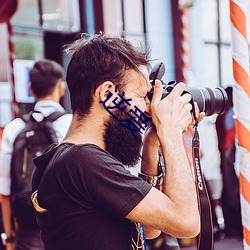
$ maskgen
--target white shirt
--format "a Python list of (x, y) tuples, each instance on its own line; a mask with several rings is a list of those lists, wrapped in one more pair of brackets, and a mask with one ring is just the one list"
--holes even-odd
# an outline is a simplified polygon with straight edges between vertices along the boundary
[[(5, 126), (3, 133), (1, 145), (0, 160), (0, 194), (6, 195), (10, 195), (11, 189), (11, 176), (10, 178), (11, 158), (13, 149), (13, 145), (14, 141), (17, 136), (25, 126), (24, 121), (20, 118), (16, 118)], [(63, 139), (68, 129), (72, 118), (72, 114), (65, 114), (52, 123), (53, 126), (56, 132), (57, 137), (59, 142)], [(62, 106), (58, 103), (53, 101), (41, 101), (35, 104), (34, 110), (41, 112), (45, 117), (56, 111), (64, 112), (65, 111)]]

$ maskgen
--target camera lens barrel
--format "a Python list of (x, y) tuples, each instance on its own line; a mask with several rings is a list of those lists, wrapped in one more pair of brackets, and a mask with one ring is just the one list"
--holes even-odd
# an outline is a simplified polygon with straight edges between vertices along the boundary
[[(214, 89), (213, 89), (206, 87), (204, 88), (188, 88), (185, 92), (184, 90), (183, 94), (189, 92), (191, 95), (194, 102), (196, 102), (199, 108), (200, 112), (205, 112), (205, 115), (208, 116), (215, 114), (221, 114), (225, 112), (227, 110), (228, 106), (228, 97), (226, 91), (222, 88), (218, 87)], [(159, 62), (161, 63), (156, 64), (153, 68), (150, 75), (151, 85), (152, 83), (152, 89), (148, 95), (148, 99), (151, 101), (153, 95), (154, 85), (154, 81), (157, 79), (162, 79), (163, 76), (165, 72), (165, 67), (163, 62)], [(166, 97), (172, 90), (176, 84), (176, 82), (172, 81), (167, 84), (166, 84), (162, 81), (164, 87), (163, 90), (162, 98)]]
[(192, 97), (194, 102), (196, 102), (199, 108), (200, 112), (205, 112), (206, 116), (208, 116), (218, 113), (216, 114), (221, 114), (225, 112), (227, 110), (228, 98), (226, 91), (222, 88), (218, 87), (214, 89), (208, 88), (188, 88), (186, 91), (190, 93)]
[[(208, 116), (215, 114), (221, 114), (225, 112), (227, 110), (228, 106), (228, 96), (226, 92), (223, 88), (219, 87), (217, 87), (213, 89), (207, 87), (203, 87), (205, 88), (187, 88), (185, 92), (183, 94), (188, 92), (192, 97), (193, 101), (196, 102), (199, 108), (200, 112), (205, 112), (205, 115)], [(164, 98), (171, 92), (175, 85), (172, 81), (168, 85), (164, 84), (163, 94), (162, 95), (162, 99)], [(148, 95), (149, 100), (151, 101), (153, 93), (153, 87), (151, 91)]]

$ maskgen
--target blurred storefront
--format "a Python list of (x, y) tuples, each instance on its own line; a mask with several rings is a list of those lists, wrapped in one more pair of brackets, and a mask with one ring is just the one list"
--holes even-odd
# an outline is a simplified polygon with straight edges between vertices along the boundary
[[(7, 24), (2, 22), (0, 26), (1, 35), (0, 40), (1, 46), (0, 51), (0, 86), (8, 83), (12, 88), (11, 78), (12, 70), (9, 58), (12, 52), (16, 62), (14, 66), (15, 78), (20, 79), (20, 75), (23, 68), (20, 66), (25, 59), (28, 65), (34, 61), (43, 58), (48, 58), (56, 60), (66, 68), (69, 58), (62, 51), (62, 46), (73, 41), (79, 32), (86, 32), (90, 34), (102, 31), (108, 34), (122, 36), (130, 40), (134, 43), (142, 42), (142, 44), (151, 48), (152, 66), (161, 60), (165, 63), (166, 71), (164, 78), (165, 83), (171, 80), (180, 81), (184, 79), (189, 86), (203, 87), (207, 86), (213, 88), (217, 86), (226, 87), (233, 84), (231, 61), (229, 8), (229, 0), (204, 0), (200, 1), (184, 0), (180, 1), (174, 0), (36, 0), (23, 0), (18, 2), (18, 9), (10, 20), (12, 28), (11, 40), (13, 44), (13, 51), (10, 51)], [(17, 81), (15, 90), (17, 100), (22, 114), (26, 112), (32, 107), (32, 100), (28, 94), (27, 83), (28, 79), (24, 79), (22, 83)], [(6, 99), (1, 93), (0, 98), (0, 110), (4, 109), (10, 115), (11, 109), (12, 96)], [(1, 112), (0, 119), (0, 126), (4, 126), (8, 120), (12, 119), (11, 115), (6, 116), (6, 112)], [(20, 95), (20, 86), (25, 89), (27, 98), (17, 99)], [(66, 109), (70, 110), (68, 96), (62, 101)], [(185, 78), (182, 72), (185, 66)], [(250, 10), (250, 3), (248, 3), (247, 9)]]

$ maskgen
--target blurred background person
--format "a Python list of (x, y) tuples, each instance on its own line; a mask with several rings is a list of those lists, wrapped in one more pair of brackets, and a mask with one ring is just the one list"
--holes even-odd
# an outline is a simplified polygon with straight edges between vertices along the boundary
[(230, 86), (225, 89), (228, 95), (228, 110), (222, 115), (217, 117), (216, 124), (218, 139), (219, 150), (221, 155), (221, 171), (223, 179), (222, 202), (223, 211), (225, 220), (225, 235), (229, 237), (242, 237), (242, 229), (241, 214), (240, 201), (239, 182), (237, 174), (237, 170), (235, 152), (236, 154), (235, 141), (235, 123), (234, 119), (233, 96), (233, 88)]
[[(13, 207), (18, 198), (24, 202), (28, 202), (32, 205), (30, 200), (31, 184), (31, 175), (33, 168), (33, 162), (27, 160), (25, 172), (31, 174), (25, 174), (25, 179), (30, 178), (24, 182), (19, 181), (19, 185), (23, 185), (27, 182), (29, 186), (20, 187), (19, 194), (13, 193), (16, 188), (17, 183), (12, 180), (17, 167), (13, 162), (13, 157), (14, 145), (18, 145), (15, 140), (23, 130), (27, 128), (24, 119), (18, 118), (6, 125), (3, 132), (1, 148), (0, 163), (1, 176), (0, 177), (0, 193), (2, 196), (2, 215), (4, 230), (6, 237), (5, 241), (7, 250), (43, 250), (44, 248), (40, 235), (40, 229), (36, 222), (33, 211), (24, 214), (28, 217), (22, 218), (23, 214), (19, 214), (19, 211), (26, 210), (23, 203), (17, 207)], [(44, 59), (36, 62), (29, 72), (30, 78), (30, 86), (31, 92), (34, 96), (36, 101), (32, 115), (33, 119), (40, 121), (47, 118), (56, 112), (60, 113), (59, 119), (54, 120), (52, 124), (59, 142), (64, 137), (71, 121), (71, 114), (65, 114), (65, 109), (58, 103), (65, 93), (64, 71), (61, 65), (52, 60)], [(35, 130), (25, 132), (34, 137)], [(29, 156), (24, 156), (24, 160), (20, 159), (20, 166)], [(31, 148), (28, 146), (28, 154), (31, 154)], [(20, 174), (19, 178), (24, 178), (24, 176)], [(26, 144), (22, 146), (26, 147)]]
[(200, 138), (201, 160), (201, 164), (206, 181), (211, 203), (213, 219), (214, 231), (215, 239), (217, 239), (224, 236), (224, 217), (222, 209), (221, 198), (222, 194), (223, 184), (222, 176), (220, 166), (220, 152), (218, 146), (218, 141), (216, 128), (215, 123), (217, 115), (213, 115), (204, 118), (203, 120), (199, 125)]

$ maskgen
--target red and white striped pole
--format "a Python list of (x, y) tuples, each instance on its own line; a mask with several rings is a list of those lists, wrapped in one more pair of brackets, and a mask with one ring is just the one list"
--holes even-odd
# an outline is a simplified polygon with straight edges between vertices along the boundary
[[(181, 18), (181, 81), (187, 84), (188, 82), (188, 78), (187, 73), (190, 68), (190, 55), (189, 50), (190, 46), (189, 39), (189, 9), (191, 6), (192, 2), (188, 1), (179, 1), (179, 6)], [(193, 164), (192, 155), (192, 140), (194, 133), (193, 129), (190, 125), (189, 130), (184, 133), (183, 137), (184, 139), (184, 143), (189, 160), (191, 165)]]
[(230, 12), (231, 28), (232, 50), (233, 75), (234, 77), (234, 89), (233, 93), (234, 107), (236, 130), (236, 144), (239, 168), (240, 193), (241, 197), (241, 210), (243, 229), (244, 245), (244, 249), (250, 249), (250, 108), (250, 93), (249, 70), (249, 56), (247, 39), (246, 16), (246, 0), (230, 0)]
[(188, 77), (187, 78), (187, 73), (190, 67), (190, 60), (189, 45), (190, 47), (189, 40), (189, 11), (187, 8), (183, 8), (182, 10), (181, 8), (181, 57), (182, 81), (185, 83), (187, 83)]
[(14, 67), (14, 46), (12, 41), (13, 31), (10, 21), (7, 21), (6, 23), (7, 25), (8, 35), (8, 39), (9, 57), (9, 81), (11, 82), (12, 86), (12, 96), (13, 98), (12, 107), (14, 119), (15, 118), (19, 117), (19, 107), (18, 103), (16, 99), (15, 88), (15, 84)]

